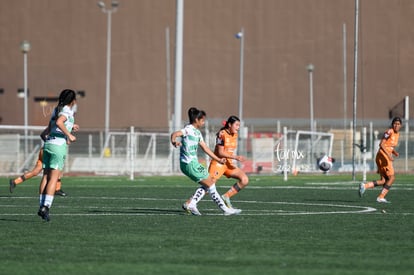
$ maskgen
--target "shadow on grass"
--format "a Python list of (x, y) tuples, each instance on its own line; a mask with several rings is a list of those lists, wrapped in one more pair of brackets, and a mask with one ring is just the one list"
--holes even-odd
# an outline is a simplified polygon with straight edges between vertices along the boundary
[(87, 212), (91, 213), (112, 214), (168, 214), (185, 215), (186, 213), (182, 210), (165, 209), (149, 208), (130, 208), (132, 209), (123, 210), (119, 210), (113, 209), (115, 210), (90, 210)]
[(0, 218), (0, 222), (12, 222), (27, 223), (31, 223), (36, 222), (33, 219), (29, 220), (20, 219), (10, 218)]

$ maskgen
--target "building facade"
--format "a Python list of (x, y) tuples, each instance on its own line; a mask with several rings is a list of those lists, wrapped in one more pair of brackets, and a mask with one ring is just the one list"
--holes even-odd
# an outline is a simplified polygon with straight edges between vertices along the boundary
[[(331, 120), (352, 119), (354, 107), (354, 66), (355, 0), (192, 0), (184, 2), (183, 87), (182, 117), (185, 121), (187, 108), (194, 106), (205, 110), (210, 118), (220, 119), (239, 112), (241, 43), (234, 35), (244, 28), (243, 116), (246, 120), (277, 119), (310, 119), (310, 76), (306, 66), (312, 64), (314, 120)], [(23, 88), (23, 55), (18, 47), (24, 39), (32, 43), (28, 57), (28, 86), (29, 90), (28, 109), (30, 125), (45, 125), (56, 102), (41, 100), (56, 97), (62, 89), (70, 88), (85, 92), (79, 99), (79, 111), (77, 120), (84, 129), (102, 129), (105, 124), (105, 113), (107, 26), (108, 15), (102, 12), (95, 0), (0, 0), (0, 124), (5, 125), (23, 125), (23, 100), (17, 96), (17, 90)], [(132, 126), (144, 129), (168, 129), (174, 106), (174, 81), (176, 0), (119, 0), (119, 7), (111, 16), (111, 41), (110, 128), (117, 129)], [(414, 0), (361, 0), (359, 11), (359, 49), (356, 93), (357, 118), (367, 120), (388, 120), (389, 110), (406, 96), (413, 95), (414, 79), (411, 74), (414, 68)], [(107, 7), (112, 3), (104, 0)]]

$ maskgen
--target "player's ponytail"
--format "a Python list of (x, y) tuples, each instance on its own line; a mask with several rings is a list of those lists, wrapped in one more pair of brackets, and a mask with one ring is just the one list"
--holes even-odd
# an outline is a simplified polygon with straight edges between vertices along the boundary
[(69, 104), (74, 100), (76, 100), (76, 95), (75, 91), (69, 89), (65, 89), (60, 93), (59, 100), (58, 104), (56, 108), (56, 114), (59, 114), (63, 107)]
[(222, 130), (230, 128), (230, 125), (234, 124), (237, 121), (241, 122), (240, 121), (240, 120), (237, 116), (233, 115), (229, 117), (222, 128), (219, 130)]
[(240, 121), (240, 120), (237, 116), (233, 115), (228, 118), (228, 119), (223, 121), (223, 128), (222, 126), (218, 132), (217, 132), (216, 136), (219, 137), (221, 131), (224, 130), (228, 129), (231, 127), (229, 126), (233, 124), (237, 121), (241, 122)]
[(195, 119), (200, 119), (206, 116), (206, 115), (205, 111), (201, 110), (196, 109), (198, 108), (192, 107), (188, 110), (188, 115), (190, 124), (194, 123), (197, 120)]

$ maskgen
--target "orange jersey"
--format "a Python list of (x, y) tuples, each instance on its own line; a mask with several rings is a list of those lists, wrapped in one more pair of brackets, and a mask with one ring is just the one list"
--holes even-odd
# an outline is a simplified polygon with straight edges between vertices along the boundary
[[(218, 156), (218, 147), (223, 145), (225, 153), (232, 156), (235, 155), (235, 151), (237, 150), (238, 135), (237, 133), (233, 134), (228, 133), (226, 130), (222, 130), (217, 134), (215, 150), (214, 153)], [(217, 180), (224, 174), (228, 177), (234, 169), (238, 169), (237, 165), (235, 164), (235, 160), (227, 158), (226, 163), (222, 164), (214, 160), (211, 161), (209, 168), (209, 172), (211, 177)]]
[(382, 176), (387, 177), (394, 175), (394, 170), (392, 162), (388, 155), (392, 153), (394, 149), (398, 144), (399, 137), (399, 133), (395, 133), (393, 129), (389, 129), (384, 133), (383, 138), (381, 142), (386, 152), (380, 148), (376, 156), (376, 162), (378, 170), (378, 171)]
[[(214, 153), (217, 155), (218, 153), (218, 146), (223, 146), (224, 148), (225, 153), (232, 156), (236, 154), (235, 153), (237, 149), (238, 138), (238, 134), (237, 133), (233, 134), (228, 133), (226, 130), (222, 130), (217, 134), (216, 141), (216, 145)], [(234, 165), (233, 163), (233, 159), (227, 159), (227, 164)]]
[(395, 133), (393, 129), (391, 128), (384, 133), (383, 138), (383, 144), (387, 153), (390, 154), (391, 154), (394, 149), (398, 144), (399, 137), (399, 133)]

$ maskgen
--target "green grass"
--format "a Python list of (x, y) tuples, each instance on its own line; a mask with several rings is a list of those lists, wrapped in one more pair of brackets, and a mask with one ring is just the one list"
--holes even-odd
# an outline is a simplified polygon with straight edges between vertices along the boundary
[[(12, 195), (8, 191), (8, 179), (0, 178), (0, 229), (1, 235), (0, 274), (412, 274), (414, 267), (414, 183), (414, 176), (399, 175), (387, 198), (393, 203), (384, 205), (376, 203), (375, 199), (380, 189), (368, 190), (364, 198), (360, 199), (357, 194), (357, 183), (351, 183), (349, 175), (301, 175), (291, 178), (286, 182), (279, 176), (250, 177), (250, 186), (233, 198), (233, 205), (244, 210), (241, 215), (225, 217), (207, 195), (198, 206), (203, 215), (199, 217), (183, 214), (181, 203), (190, 196), (197, 186), (185, 177), (139, 177), (134, 181), (119, 177), (65, 177), (62, 188), (70, 195), (66, 198), (56, 197), (51, 212), (51, 222), (44, 222), (37, 215), (39, 178), (30, 180), (17, 187)], [(218, 185), (219, 193), (224, 193), (233, 182), (224, 178)], [(369, 179), (376, 179), (377, 175), (369, 175)]]

